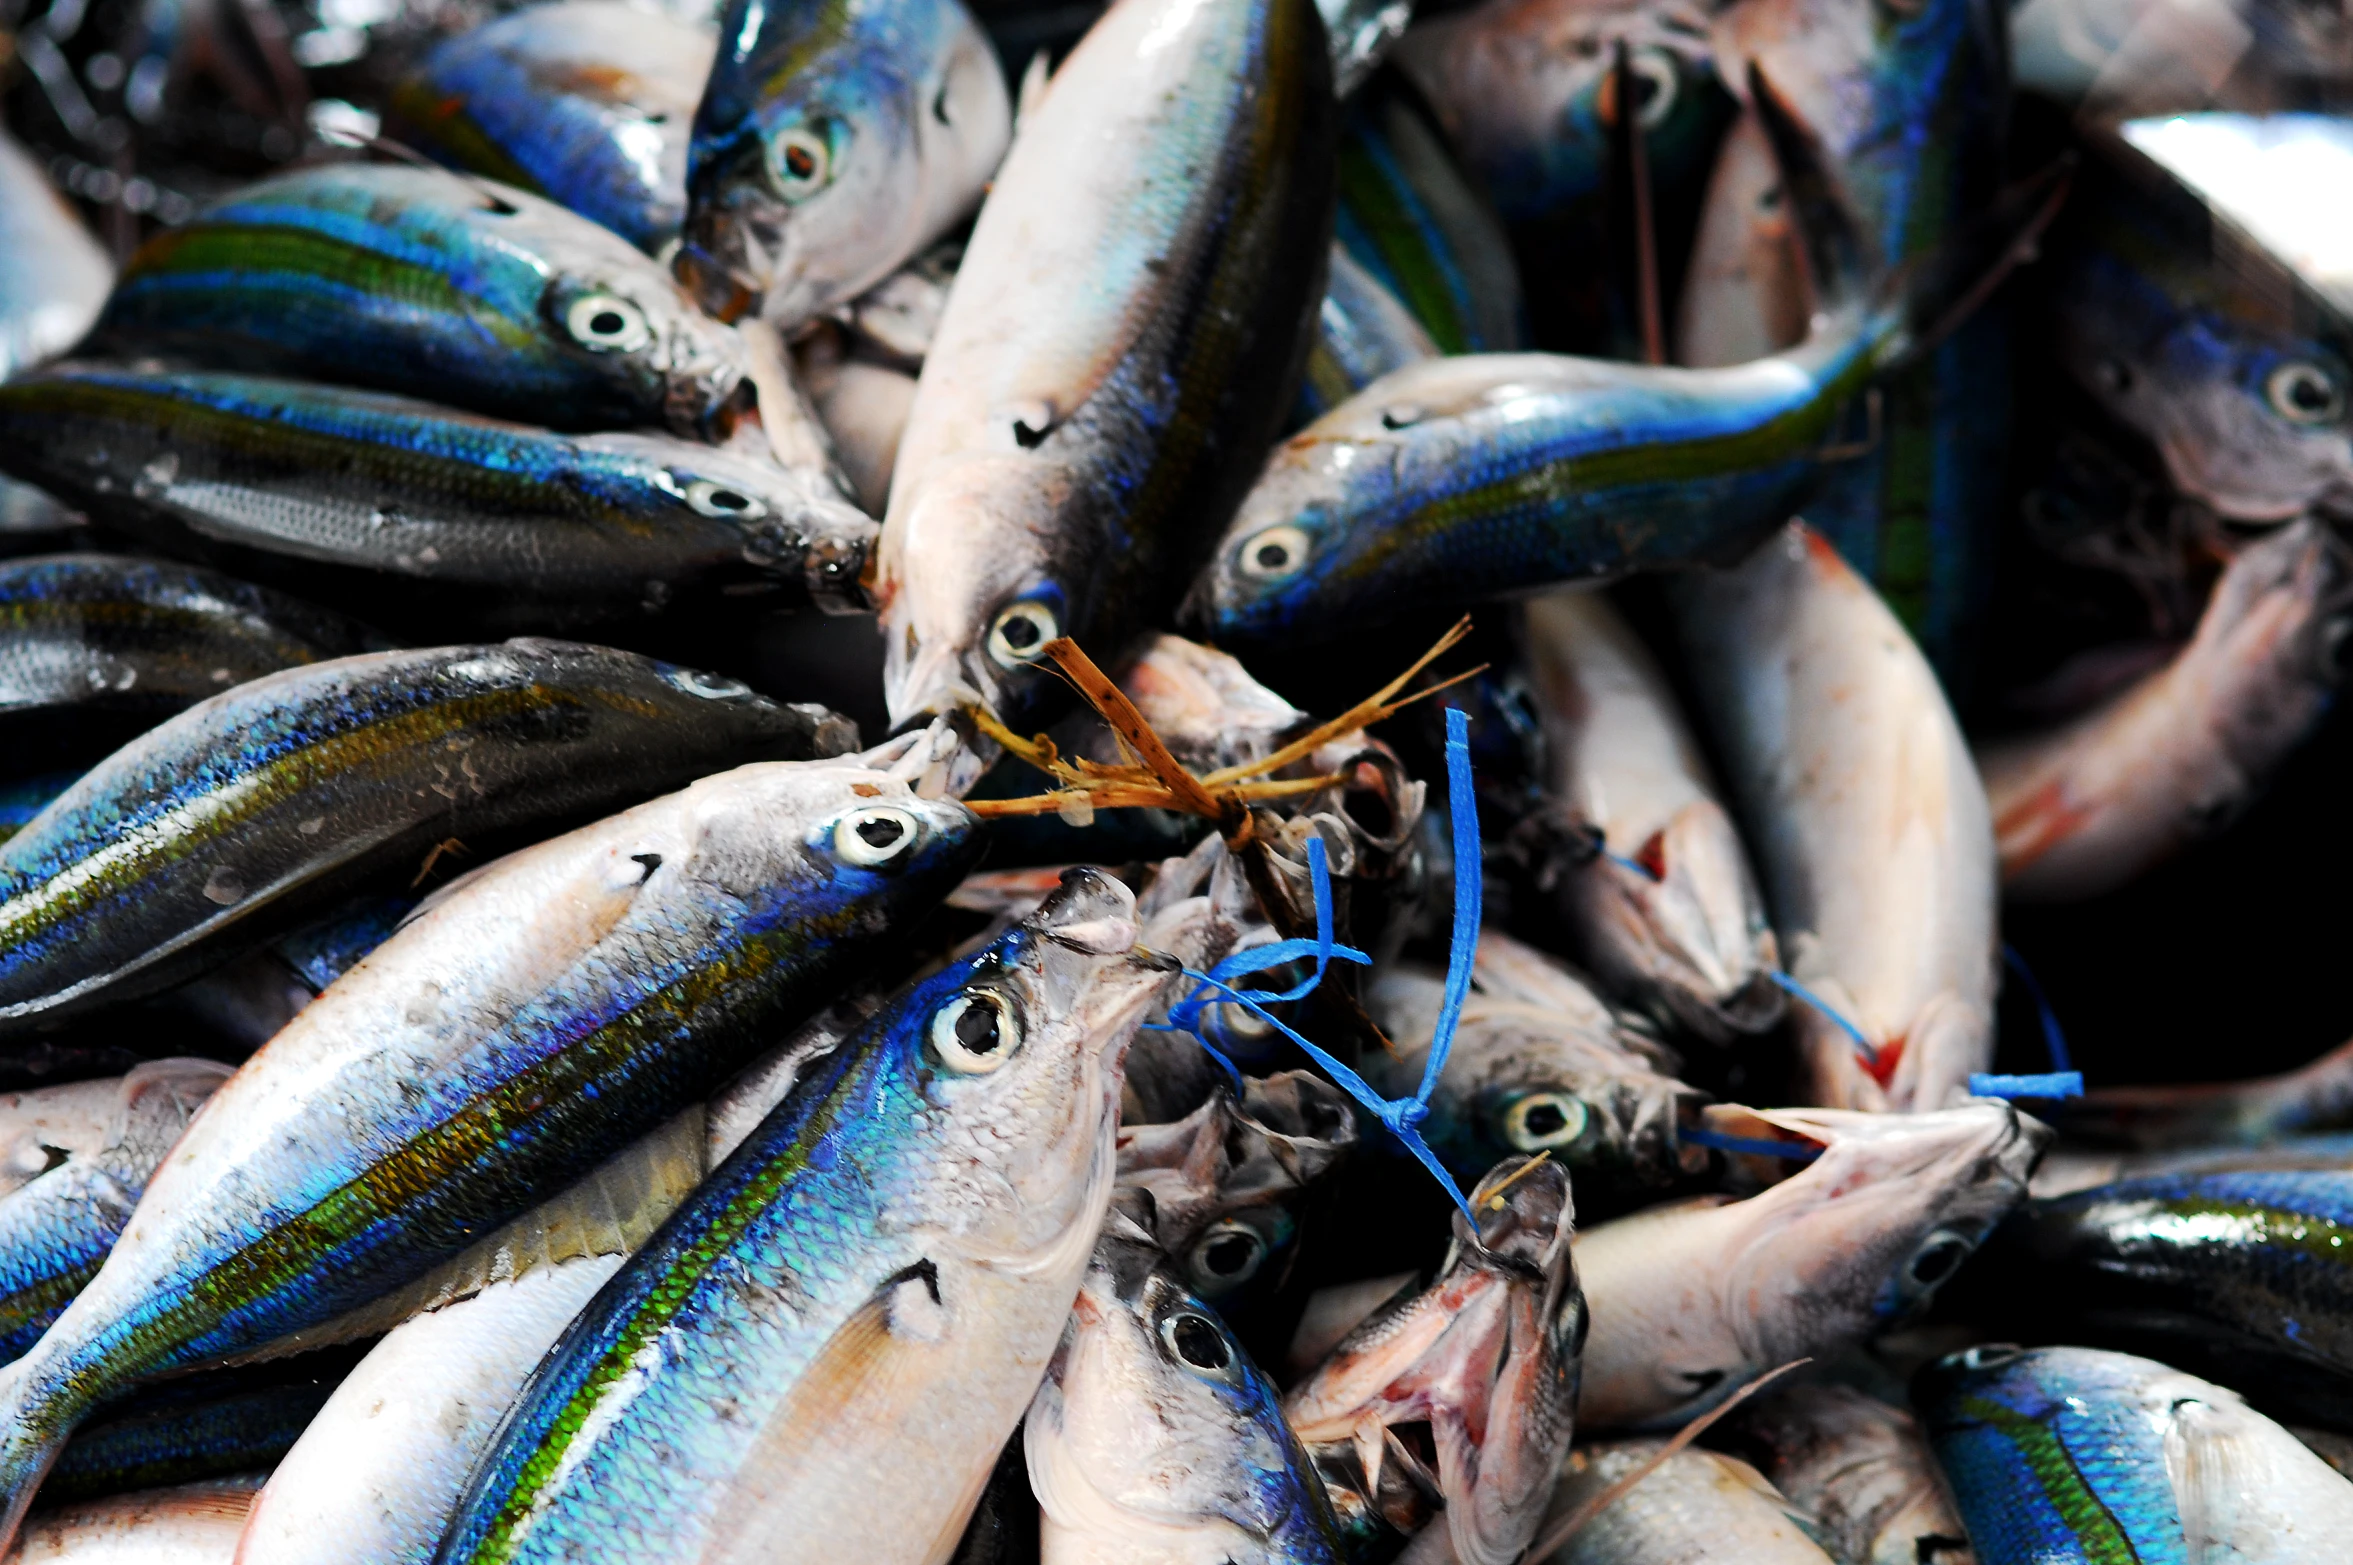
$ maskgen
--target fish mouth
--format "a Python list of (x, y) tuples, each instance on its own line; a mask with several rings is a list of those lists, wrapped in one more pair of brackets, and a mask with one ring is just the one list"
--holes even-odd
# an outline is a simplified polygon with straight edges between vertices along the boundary
[(701, 309), (721, 323), (732, 325), (762, 306), (769, 279), (749, 264), (741, 224), (717, 212), (690, 223), (672, 263), (674, 277)]

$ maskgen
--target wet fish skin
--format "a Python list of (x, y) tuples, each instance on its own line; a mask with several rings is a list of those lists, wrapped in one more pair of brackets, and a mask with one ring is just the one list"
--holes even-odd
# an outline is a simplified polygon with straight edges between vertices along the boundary
[(2235, 1392), (2148, 1360), (2086, 1348), (2023, 1349), (1999, 1344), (1971, 1348), (1922, 1368), (1912, 1394), (1983, 1565), (2042, 1565), (2046, 1562), (2247, 1560), (2276, 1565), (2319, 1565), (2341, 1554), (2344, 1529), (2353, 1523), (2353, 1487), (2285, 1429), (2247, 1408)]
[(756, 756), (836, 755), (855, 739), (846, 721), (822, 708), (774, 704), (738, 683), (631, 654), (560, 641), (515, 642), (364, 654), (266, 675), (180, 714), (102, 762), (0, 848), (0, 1027), (10, 1030), (154, 991), (278, 934), (305, 909), (390, 874), (405, 882), (436, 846), (454, 839), (478, 852), (519, 829), (545, 829), (676, 786), (711, 768)]
[(1955, 1514), (1919, 1425), (1909, 1412), (1839, 1383), (1811, 1382), (1772, 1391), (1733, 1416), (1720, 1441), (1749, 1460), (1821, 1534), (1829, 1551), (1850, 1565), (1976, 1565), (1965, 1530)]
[(115, 1496), (45, 1512), (23, 1530), (20, 1549), (10, 1556), (10, 1565), (50, 1565), (115, 1557), (114, 1550), (169, 1551), (176, 1565), (231, 1565), (239, 1536), (260, 1480), (259, 1474)]
[[(1424, 1291), (1403, 1290), (1349, 1333), (1326, 1361), (1286, 1396), (1285, 1413), (1327, 1480), (1352, 1559), (1398, 1533), (1436, 1530), (1412, 1558), (1443, 1560), (1442, 1545), (1460, 1565), (1509, 1565), (1532, 1543), (1570, 1442), (1588, 1317), (1569, 1243), (1573, 1217), (1567, 1172), (1555, 1163), (1513, 1157), (1490, 1171), (1471, 1193), (1471, 1208), (1482, 1216), (1476, 1243), (1461, 1215), (1453, 1219), (1454, 1241), (1434, 1282)], [(1400, 1470), (1420, 1465), (1387, 1429), (1406, 1423), (1426, 1423), (1436, 1447), (1437, 1467), (1399, 1482)]]
[[(939, 1559), (949, 1552), (1053, 1351), (1111, 1195), (1120, 1054), (1173, 969), (1140, 949), (1132, 894), (1098, 870), (1074, 869), (1042, 908), (981, 952), (907, 986), (841, 1047), (812, 1064), (774, 1111), (605, 1288), (533, 1377), (476, 1475), (435, 1559), (536, 1561), (624, 1551), (679, 1561), (834, 1560), (846, 1549), (880, 1558)], [(932, 1452), (931, 1480), (878, 1513), (872, 1482), (886, 1452)], [(1195, 900), (1167, 910), (1149, 933), (1156, 950), (1195, 960), (1207, 904)]]
[(1994, 836), (1983, 786), (1949, 703), (1919, 648), (1882, 600), (1818, 533), (1795, 523), (1731, 570), (1689, 573), (1669, 585), (1670, 607), (1695, 695), (1694, 714), (1711, 743), (1761, 877), (1787, 972), (1862, 1033), (1873, 1050), (1867, 1062), (1845, 1029), (1808, 1003), (1789, 1008), (1801, 1051), (1802, 1092), (1810, 1102), (1852, 1109), (1928, 1109), (1966, 1097), (1968, 1075), (1990, 1068), (1998, 949)]
[(961, 0), (830, 0), (824, 5), (772, 8), (753, 0), (731, 0), (719, 17), (720, 50), (693, 122), (687, 175), (688, 215), (676, 271), (706, 309), (726, 320), (753, 310), (783, 330), (864, 293), (930, 244), (976, 206), (1011, 137), (1011, 105), (994, 51)]
[(347, 1351), (283, 1365), (221, 1370), (165, 1381), (102, 1411), (70, 1441), (41, 1488), (44, 1508), (101, 1497), (268, 1470), (291, 1447), (348, 1370), (351, 1355)]
[[(1035, 664), (1055, 635), (1069, 635), (1108, 665), (1172, 604), (1289, 408), (1314, 326), (1332, 229), (1334, 114), (1321, 20), (1308, 0), (1119, 0), (1063, 65), (1004, 166), (967, 249), (908, 418), (877, 558), (889, 711), (898, 725), (977, 696), (1017, 729), (1036, 725), (1067, 699), (1067, 687)], [(1070, 277), (1091, 279), (1082, 297), (1072, 296)]]
[[(1551, 1565), (1703, 1565), (1714, 1560), (1737, 1559), (1744, 1565), (1831, 1565), (1832, 1559), (1795, 1506), (1746, 1462), (1709, 1449), (1690, 1447), (1673, 1454), (1622, 1497), (1597, 1514), (1562, 1548), (1544, 1558)], [(1584, 1445), (1572, 1454), (1546, 1520), (1549, 1527), (1655, 1456), (1662, 1441), (1620, 1440)], [(1907, 1556), (1903, 1565), (1939, 1565), (1930, 1555), (1916, 1562)]]
[(12, 768), (93, 761), (160, 719), (233, 686), (278, 669), (368, 650), (382, 642), (365, 628), (301, 601), (200, 568), (114, 555), (74, 554), (27, 557), (0, 563), (0, 741), (8, 746)]
[(705, 316), (656, 263), (606, 228), (540, 197), (447, 172), (403, 165), (337, 163), (282, 174), (244, 188), (149, 241), (125, 268), (95, 338), (114, 353), (170, 353), (209, 367), (295, 374), (422, 397), (475, 411), (568, 430), (665, 425), (684, 437), (724, 437), (744, 404), (747, 357), (736, 334)]
[(2237, 816), (2333, 705), (2353, 600), (2353, 553), (2323, 521), (2307, 517), (2246, 545), (2225, 569), (2191, 640), (2169, 663), (2091, 713), (2052, 732), (1986, 743), (1977, 753), (1995, 822), (2005, 896), (2025, 900), (2070, 901), (2115, 889)]
[(1573, 591), (1543, 595), (1527, 603), (1520, 621), (1530, 696), (1542, 727), (1548, 764), (1547, 792), (1571, 824), (1601, 848), (1585, 863), (1561, 868), (1556, 902), (1578, 955), (1604, 985), (1660, 1020), (1721, 1043), (1772, 1028), (1784, 1012), (1782, 993), (1771, 980), (1780, 954), (1748, 856), (1666, 676), (1621, 615), (1596, 593)]
[(1592, 1227), (1577, 1237), (1577, 1263), (1592, 1316), (1578, 1417), (1588, 1429), (1667, 1428), (1719, 1403), (1750, 1380), (1791, 1360), (1853, 1344), (1917, 1312), (2025, 1193), (2027, 1175), (2051, 1133), (2004, 1102), (1978, 1101), (1962, 1108), (1904, 1115), (1809, 1109), (1754, 1111), (1735, 1119), (1735, 1132), (1820, 1146), (1821, 1155), (1757, 1195), (1738, 1201), (1715, 1195), (1653, 1208)]
[[(97, 1271), (125, 1227), (146, 1184), (201, 1105), (231, 1075), (231, 1067), (209, 1060), (176, 1057), (141, 1065), (124, 1078), (20, 1094), (17, 1112), (31, 1122), (7, 1147), (11, 1188), (0, 1199), (0, 1363), (25, 1353)], [(40, 1123), (42, 1100), (63, 1109), (80, 1102), (103, 1108), (104, 1116), (67, 1129)]]
[(2186, 1171), (2132, 1178), (2025, 1205), (1987, 1245), (1980, 1289), (2009, 1330), (2032, 1324), (2033, 1333), (2137, 1352), (2162, 1353), (2168, 1363), (2221, 1376), (2258, 1404), (2324, 1427), (2353, 1427), (2353, 1336), (2345, 1300), (2353, 1297), (2353, 1265), (2342, 1258), (2353, 1228), (2353, 1170), (2342, 1167)]
[(1300, 424), (1311, 422), (1387, 372), (1437, 356), (1437, 349), (1428, 332), (1391, 291), (1335, 242), (1331, 255), (1325, 295), (1319, 310), (1316, 340), (1309, 353), (1294, 419)]
[(1023, 1425), (1028, 1470), (1042, 1513), (1041, 1560), (1049, 1565), (1128, 1561), (1199, 1565), (1340, 1565), (1345, 1558), (1322, 1484), (1284, 1415), (1276, 1388), (1148, 1234), (1114, 1214), (1081, 1283), (1077, 1301)]
[(375, 392), (233, 373), (121, 370), (82, 364), (43, 370), (0, 387), (0, 465), (31, 476), (111, 523), (169, 550), (217, 555), (245, 574), (293, 580), (312, 596), (390, 602), (409, 615), (448, 614), (451, 598), (505, 629), (543, 629), (646, 616), (685, 592), (772, 591), (779, 603), (852, 608), (876, 524), (834, 492), (826, 478), (647, 431), (568, 435)]
[(656, 254), (677, 237), (684, 220), (688, 131), (718, 47), (713, 29), (618, 0), (552, 0), (492, 19), (438, 45), (391, 89), (385, 134), (441, 162), (546, 197), (612, 230), (646, 253)]
[(1733, 558), (1787, 520), (1816, 484), (1841, 410), (1877, 372), (1902, 333), (1894, 316), (1856, 311), (1799, 348), (1743, 367), (1697, 370), (1538, 354), (1490, 354), (1438, 359), (1388, 374), (1277, 448), (1229, 524), (1182, 611), (1196, 634), (1227, 644), (1324, 637), (1417, 613), (1464, 608), (1548, 586)]
[(875, 942), (943, 897), (979, 853), (978, 831), (960, 804), (917, 799), (897, 776), (848, 760), (746, 765), (498, 861), (456, 885), (295, 1018), (232, 1078), (143, 1195), (129, 1237), (29, 1354), (0, 1373), (7, 1433), (0, 1463), (14, 1522), (65, 1432), (110, 1388), (159, 1371), (243, 1352), (328, 1321), (410, 1283), (605, 1159), (614, 1141), (640, 1134), (702, 1097), (758, 1047), (765, 1027), (803, 1015), (874, 954)]
[(84, 336), (102, 308), (115, 278), (113, 261), (13, 134), (0, 133), (0, 254), (8, 258), (0, 273), (0, 380), (68, 350)]

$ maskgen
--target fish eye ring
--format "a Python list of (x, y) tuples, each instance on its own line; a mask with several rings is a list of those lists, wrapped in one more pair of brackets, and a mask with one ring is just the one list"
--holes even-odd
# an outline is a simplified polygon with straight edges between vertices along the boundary
[(1263, 529), (1243, 543), (1239, 556), (1239, 569), (1244, 576), (1264, 581), (1278, 581), (1296, 574), (1305, 567), (1312, 553), (1312, 541), (1304, 529), (1290, 523)]
[[(1634, 51), (1629, 58), (1629, 68), (1636, 79), (1637, 123), (1643, 130), (1654, 129), (1674, 111), (1679, 94), (1680, 80), (1675, 59), (1663, 50), (1646, 48)], [(1645, 84), (1651, 89), (1646, 95), (1639, 90)]]
[(2345, 396), (2332, 375), (2322, 366), (2306, 361), (2295, 361), (2277, 366), (2265, 379), (2265, 394), (2268, 404), (2280, 417), (2298, 425), (2320, 425), (2337, 421), (2345, 411)]
[(1502, 1117), (1503, 1140), (1517, 1151), (1531, 1153), (1568, 1146), (1580, 1138), (1586, 1130), (1590, 1115), (1586, 1104), (1570, 1094), (1549, 1092), (1526, 1094), (1512, 1101), (1504, 1110)]
[(606, 292), (583, 296), (572, 303), (565, 312), (565, 328), (577, 343), (596, 352), (634, 352), (650, 344), (653, 334), (645, 313), (634, 302)]
[(990, 657), (1001, 666), (1010, 669), (1031, 663), (1040, 656), (1045, 645), (1061, 634), (1053, 609), (1043, 602), (1025, 599), (1008, 606), (995, 617), (987, 637), (987, 647)]
[(768, 508), (763, 502), (738, 490), (711, 480), (695, 480), (686, 484), (683, 493), (687, 505), (701, 515), (716, 518), (750, 519), (765, 516)]
[(1953, 1355), (1951, 1361), (1968, 1370), (1981, 1370), (1998, 1368), (2023, 1357), (2026, 1350), (2017, 1344), (2003, 1343), (1989, 1343), (1972, 1346)]
[(765, 161), (767, 176), (778, 194), (789, 201), (799, 201), (814, 195), (831, 181), (833, 155), (827, 138), (816, 127), (798, 126), (780, 132), (768, 144)]
[(835, 854), (844, 861), (861, 868), (883, 868), (904, 857), (921, 836), (921, 822), (910, 812), (897, 806), (880, 805), (851, 810), (838, 819), (830, 836)]
[(1205, 1375), (1222, 1377), (1232, 1366), (1233, 1355), (1223, 1332), (1205, 1315), (1192, 1311), (1183, 1311), (1165, 1318), (1160, 1324), (1159, 1335), (1173, 1357), (1190, 1370)]
[(985, 990), (966, 990), (955, 995), (934, 1014), (928, 1030), (933, 1053), (945, 1068), (959, 1075), (990, 1074), (1003, 1066), (1021, 1043), (1021, 1029), (1002, 997)]
[(1229, 1289), (1250, 1280), (1262, 1267), (1269, 1251), (1265, 1237), (1249, 1225), (1228, 1217), (1210, 1226), (1190, 1249), (1186, 1262), (1197, 1290)]
[(1906, 1261), (1903, 1270), (1904, 1282), (1924, 1295), (1938, 1289), (1975, 1249), (1975, 1243), (1969, 1236), (1948, 1228), (1940, 1228), (1929, 1235)]

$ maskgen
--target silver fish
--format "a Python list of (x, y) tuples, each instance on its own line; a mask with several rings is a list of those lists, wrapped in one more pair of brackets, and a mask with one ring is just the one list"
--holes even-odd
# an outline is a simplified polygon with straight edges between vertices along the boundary
[(1810, 1382), (1777, 1390), (1738, 1411), (1719, 1439), (1750, 1460), (1812, 1525), (1844, 1565), (1976, 1565), (1967, 1535), (1953, 1508), (1920, 1428), (1911, 1414), (1845, 1385)]
[(231, 1565), (259, 1481), (258, 1477), (227, 1478), (122, 1494), (52, 1509), (30, 1521), (5, 1557), (6, 1565)]
[(1577, 1240), (1577, 1263), (1592, 1315), (1578, 1415), (1582, 1428), (1668, 1427), (1720, 1402), (1756, 1376), (1794, 1359), (1852, 1345), (1918, 1311), (2025, 1192), (2027, 1176), (2051, 1132), (2004, 1103), (1979, 1101), (1960, 1108), (1902, 1116), (1813, 1109), (1716, 1112), (1715, 1123), (1820, 1154), (1780, 1182), (1744, 1200), (1707, 1196), (1653, 1208), (1588, 1229)]
[[(1333, 1498), (1352, 1549), (1391, 1530), (1420, 1529), (1427, 1537), (1408, 1558), (1473, 1565), (1510, 1565), (1531, 1542), (1569, 1444), (1587, 1316), (1569, 1246), (1573, 1217), (1567, 1174), (1556, 1164), (1517, 1157), (1497, 1166), (1471, 1193), (1479, 1231), (1457, 1214), (1452, 1245), (1435, 1282), (1418, 1294), (1401, 1294), (1353, 1330), (1328, 1360), (1285, 1398), (1286, 1413), (1324, 1472), (1340, 1481)], [(1436, 1449), (1436, 1472), (1429, 1472), (1392, 1431), (1392, 1425), (1427, 1423)], [(1386, 1480), (1405, 1468), (1420, 1501), (1379, 1514)], [(1432, 1520), (1433, 1501), (1443, 1496), (1443, 1517)]]
[(1866, 1058), (1842, 1026), (1811, 1003), (1793, 1007), (1806, 1095), (1814, 1103), (1854, 1109), (1933, 1109), (1966, 1094), (1967, 1076), (1990, 1067), (1997, 954), (1994, 841), (1985, 792), (1950, 706), (1920, 650), (1883, 601), (1820, 536), (1795, 523), (1733, 570), (1690, 573), (1670, 584), (1670, 601), (1698, 698), (1696, 715), (1712, 740), (1765, 885), (1787, 972), (1865, 1037)]
[[(1716, 1561), (1739, 1561), (1740, 1565), (1835, 1565), (1793, 1504), (1745, 1461), (1695, 1446), (1674, 1453), (1615, 1502), (1592, 1517), (1565, 1546), (1544, 1558), (1551, 1565), (1703, 1565)], [(1547, 1521), (1548, 1528), (1656, 1456), (1664, 1442), (1636, 1439), (1589, 1445), (1572, 1454)], [(1842, 1558), (1836, 1565), (1857, 1565)]]
[(1663, 672), (1608, 600), (1590, 591), (1550, 593), (1527, 604), (1522, 623), (1527, 675), (1544, 734), (1548, 794), (1599, 850), (1588, 862), (1561, 871), (1557, 901), (1578, 955), (1606, 986), (1654, 1015), (1719, 1041), (1771, 1028), (1783, 1014), (1782, 992), (1770, 981), (1780, 956), (1747, 855)]
[(2112, 890), (2236, 818), (2329, 710), (2341, 677), (2340, 656), (2353, 619), (2353, 554), (2326, 523), (2307, 517), (2243, 547), (2221, 576), (2191, 641), (2169, 662), (2099, 708), (2051, 732), (1982, 744), (1977, 756), (1992, 812), (2006, 896), (2041, 901), (2074, 900)]
[(1114, 1212), (1083, 1278), (1071, 1316), (1024, 1423), (1029, 1478), (1041, 1508), (1041, 1565), (1339, 1565), (1344, 1559), (1324, 1487), (1283, 1415), (1275, 1387), (1141, 1228)]
[(114, 263), (14, 136), (0, 130), (0, 266), (0, 380), (71, 349), (94, 324), (114, 281)]

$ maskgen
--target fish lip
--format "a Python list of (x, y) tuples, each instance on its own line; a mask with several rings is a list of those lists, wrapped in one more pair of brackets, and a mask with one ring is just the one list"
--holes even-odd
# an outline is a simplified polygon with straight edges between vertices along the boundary
[(759, 278), (748, 279), (736, 265), (711, 252), (698, 235), (690, 235), (683, 240), (672, 264), (673, 275), (699, 308), (722, 324), (733, 324), (762, 306), (766, 290)]

